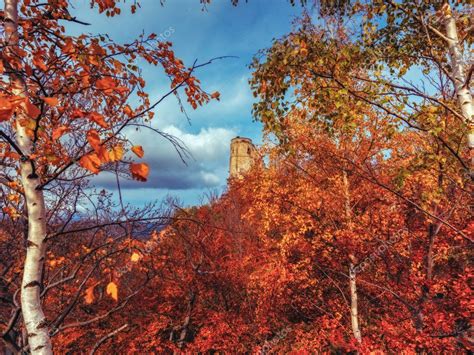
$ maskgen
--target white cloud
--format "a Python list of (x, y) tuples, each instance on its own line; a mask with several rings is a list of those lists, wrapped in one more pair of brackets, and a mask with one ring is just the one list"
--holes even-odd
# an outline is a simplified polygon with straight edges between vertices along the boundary
[[(128, 133), (129, 138), (136, 144), (141, 144), (145, 151), (144, 161), (150, 165), (150, 176), (146, 183), (131, 181), (125, 181), (120, 185), (126, 189), (155, 188), (175, 190), (203, 188), (212, 188), (225, 184), (228, 172), (229, 151), (230, 140), (236, 135), (234, 130), (223, 128), (203, 128), (196, 134), (185, 132), (175, 126), (171, 125), (163, 129), (165, 133), (170, 134), (182, 141), (193, 158), (187, 159), (186, 164), (181, 161), (175, 149), (171, 143), (151, 130), (143, 129)], [(93, 183), (97, 186), (101, 186), (113, 189), (115, 185), (115, 177), (111, 174), (103, 173), (94, 179)]]

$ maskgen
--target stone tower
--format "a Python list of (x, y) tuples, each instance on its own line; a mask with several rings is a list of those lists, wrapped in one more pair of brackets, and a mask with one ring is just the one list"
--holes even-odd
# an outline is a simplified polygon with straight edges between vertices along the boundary
[(244, 173), (248, 171), (252, 167), (254, 160), (256, 156), (256, 150), (253, 144), (251, 139), (237, 136), (231, 140), (230, 151), (230, 161), (229, 168), (230, 178), (242, 177)]

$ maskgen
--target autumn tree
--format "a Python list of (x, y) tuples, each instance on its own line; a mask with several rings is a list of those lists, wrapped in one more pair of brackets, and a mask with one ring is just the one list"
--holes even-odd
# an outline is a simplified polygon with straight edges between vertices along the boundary
[[(407, 274), (419, 274), (411, 287), (391, 294), (405, 306), (412, 328), (407, 333), (407, 342), (412, 341), (415, 333), (426, 331), (423, 346), (443, 347), (441, 339), (465, 337), (466, 321), (460, 307), (456, 312), (458, 319), (450, 318), (450, 330), (440, 328), (434, 317), (447, 315), (431, 292), (443, 285), (448, 289), (449, 268), (442, 271), (443, 262), (435, 257), (438, 249), (448, 245), (451, 253), (472, 243), (469, 211), (465, 207), (468, 200), (469, 174), (469, 152), (465, 143), (471, 122), (463, 113), (470, 100), (460, 102), (452, 63), (457, 62), (446, 50), (443, 34), (431, 37), (437, 17), (448, 16), (446, 6), (431, 4), (357, 3), (348, 12), (356, 26), (344, 27), (340, 12), (336, 17), (325, 17), (325, 27), (305, 15), (294, 32), (274, 42), (271, 48), (262, 52), (252, 65), (255, 71), (251, 83), (258, 101), (254, 107), (255, 117), (263, 122), (267, 136), (277, 143), (280, 150), (276, 161), (289, 178), (274, 177), (278, 181), (289, 181), (281, 186), (284, 194), (277, 204), (271, 196), (279, 188), (272, 186), (260, 201), (259, 214), (269, 209), (274, 217), (289, 213), (306, 215), (307, 221), (292, 217), (290, 222), (298, 224), (281, 234), (282, 239), (289, 233), (296, 242), (303, 244), (307, 225), (327, 223), (325, 216), (330, 205), (321, 210), (307, 202), (323, 198), (314, 193), (296, 203), (289, 196), (300, 194), (296, 180), (302, 178), (303, 191), (318, 191), (321, 185), (330, 191), (324, 181), (325, 176), (335, 179), (329, 186), (337, 187), (332, 198), (339, 200), (330, 235), (344, 233), (346, 245), (330, 241), (359, 270), (370, 249), (370, 236), (380, 233), (365, 226), (364, 216), (368, 207), (359, 210), (353, 206), (365, 206), (363, 195), (356, 194), (369, 186), (392, 202), (394, 215), (388, 212), (382, 220), (399, 221), (399, 230), (407, 229), (417, 242), (418, 254), (413, 254)], [(469, 24), (464, 15), (467, 10), (460, 3), (451, 20), (456, 17), (458, 32), (467, 33)], [(359, 340), (358, 322), (367, 327), (370, 316), (362, 311), (352, 313), (352, 333)], [(460, 253), (457, 259), (462, 275), (454, 277), (458, 281), (465, 282), (467, 253)], [(330, 270), (351, 280), (351, 275), (337, 266), (322, 267), (327, 275)], [(318, 243), (327, 243), (326, 232), (310, 232)], [(473, 39), (462, 35), (459, 50), (468, 48)], [(457, 308), (464, 302), (465, 293), (456, 294)], [(367, 281), (362, 272), (358, 277), (364, 286), (363, 293), (367, 293)], [(310, 249), (304, 247), (298, 251), (312, 260)], [(432, 21), (427, 33), (418, 21)], [(407, 73), (420, 77), (419, 83), (411, 82)], [(388, 280), (371, 285), (382, 290)], [(373, 347), (370, 340), (363, 339), (363, 346)], [(274, 226), (278, 223), (273, 219), (263, 225)], [(342, 291), (341, 296), (349, 300), (348, 291)], [(395, 228), (383, 235), (397, 234)], [(395, 207), (398, 199), (404, 208)], [(402, 252), (392, 248), (393, 255)], [(373, 194), (366, 190), (367, 199)], [(396, 341), (390, 347), (400, 346)], [(400, 315), (391, 314), (392, 320)], [(455, 341), (447, 342), (454, 347)]]
[[(187, 67), (173, 53), (170, 43), (157, 41), (156, 35), (142, 35), (131, 43), (118, 44), (105, 35), (88, 35), (70, 36), (67, 31), (68, 23), (86, 24), (69, 13), (70, 5), (67, 1), (5, 0), (2, 18), (1, 86), (0, 111), (2, 146), (2, 165), (6, 167), (2, 173), (2, 185), (10, 199), (2, 210), (13, 218), (25, 216), (28, 222), (21, 297), (22, 316), (29, 336), (29, 348), (32, 353), (51, 353), (49, 323), (42, 309), (41, 298), (44, 265), (46, 260), (46, 239), (51, 230), (47, 220), (52, 196), (66, 184), (77, 183), (91, 175), (104, 170), (119, 169), (137, 180), (146, 181), (149, 169), (145, 162), (133, 162), (128, 150), (142, 159), (143, 152), (140, 146), (131, 144), (125, 134), (126, 127), (135, 126), (145, 127), (152, 118), (154, 110), (165, 98), (183, 88), (189, 104), (194, 108), (207, 102), (212, 97), (200, 88), (193, 71), (204, 64)], [(145, 81), (138, 66), (139, 60), (162, 68), (170, 83), (170, 90), (158, 98), (150, 98), (145, 90)], [(117, 1), (91, 1), (91, 6), (107, 16), (119, 15), (122, 10)], [(136, 12), (136, 3), (131, 5), (131, 11)]]

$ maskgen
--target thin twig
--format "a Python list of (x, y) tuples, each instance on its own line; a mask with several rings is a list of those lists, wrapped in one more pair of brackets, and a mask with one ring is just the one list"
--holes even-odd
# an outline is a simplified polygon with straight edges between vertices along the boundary
[(124, 324), (119, 328), (109, 333), (103, 337), (98, 341), (90, 352), (89, 354), (91, 355), (95, 354), (95, 353), (98, 349), (103, 343), (128, 327), (128, 324)]

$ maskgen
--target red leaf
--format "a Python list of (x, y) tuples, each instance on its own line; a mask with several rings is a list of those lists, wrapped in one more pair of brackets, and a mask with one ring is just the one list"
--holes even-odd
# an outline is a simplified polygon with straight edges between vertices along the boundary
[(4, 98), (0, 98), (0, 122), (3, 121), (9, 120), (11, 116), (13, 113), (13, 106), (10, 101)]
[(101, 163), (106, 163), (111, 161), (109, 152), (104, 146), (100, 146), (99, 150), (97, 153), (99, 160), (100, 158)]
[(82, 110), (78, 109), (74, 109), (71, 113), (71, 117), (72, 119), (81, 118), (85, 117), (85, 113)]
[(28, 100), (25, 101), (25, 106), (27, 114), (33, 119), (36, 119), (41, 113), (40, 109)]

